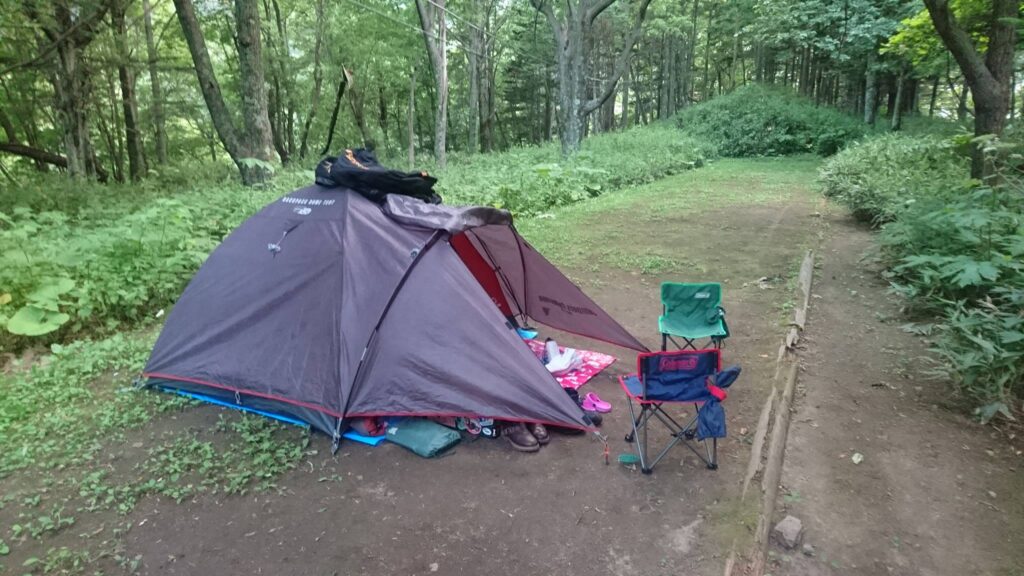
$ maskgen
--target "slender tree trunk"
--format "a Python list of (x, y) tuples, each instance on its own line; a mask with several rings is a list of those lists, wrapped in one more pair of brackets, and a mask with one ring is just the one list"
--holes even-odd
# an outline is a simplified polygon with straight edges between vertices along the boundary
[(701, 99), (703, 101), (709, 100), (711, 96), (710, 88), (711, 88), (710, 68), (711, 48), (712, 37), (711, 32), (715, 11), (715, 7), (713, 4), (708, 13), (708, 24), (705, 31), (706, 36), (706, 40), (704, 58), (704, 68), (703, 85)]
[(693, 0), (691, 16), (691, 24), (689, 46), (687, 57), (687, 66), (688, 87), (687, 100), (691, 103), (695, 102), (694, 93), (695, 84), (694, 75), (694, 70), (696, 49), (698, 41), (697, 27), (698, 23), (698, 16), (700, 0)]
[(906, 94), (906, 83), (905, 72), (901, 71), (896, 80), (896, 90), (892, 105), (890, 106), (891, 120), (890, 127), (892, 131), (899, 131), (902, 126), (903, 105)]
[(487, 14), (482, 0), (471, 0), (471, 10), (469, 18), (471, 25), (469, 29), (470, 41), (470, 48), (467, 52), (469, 83), (469, 116), (468, 149), (470, 154), (477, 154), (480, 150), (481, 100), (481, 77), (484, 73), (481, 68), (486, 64), (480, 61), (481, 57), (486, 50), (486, 42), (483, 31)]
[(348, 87), (347, 91), (349, 98), (350, 108), (353, 114), (353, 118), (359, 131), (362, 141), (363, 147), (371, 150), (375, 149), (376, 145), (371, 134), (370, 134), (366, 123), (364, 101), (364, 92), (363, 88), (360, 84), (359, 77), (354, 75), (356, 80)]
[(932, 88), (929, 103), (928, 116), (933, 117), (936, 104), (937, 96), (939, 85), (939, 76), (935, 75), (932, 79)]
[(878, 88), (877, 77), (877, 72), (872, 58), (866, 69), (866, 74), (864, 104), (864, 122), (869, 125), (874, 126), (876, 121), (877, 107), (877, 92)]
[(115, 49), (118, 59), (118, 73), (125, 130), (126, 146), (129, 165), (129, 174), (132, 181), (139, 181), (144, 177), (147, 171), (141, 135), (137, 101), (135, 95), (135, 79), (129, 64), (130, 58), (126, 40), (127, 36), (127, 30), (125, 20), (125, 5), (124, 0), (112, 0), (110, 11)]
[(300, 141), (299, 156), (305, 159), (307, 155), (310, 130), (314, 119), (318, 111), (322, 88), (323, 76), (321, 62), (321, 56), (325, 25), (324, 0), (317, 0), (315, 9), (316, 19), (314, 50), (313, 54), (314, 58), (312, 77), (313, 81), (309, 110), (304, 121)]
[(415, 162), (415, 102), (416, 80), (416, 69), (412, 68), (410, 72), (410, 84), (408, 108), (408, 168), (411, 172), (414, 168)]
[(321, 152), (322, 156), (328, 154), (332, 145), (335, 130), (341, 103), (347, 87), (350, 81), (350, 74), (347, 69), (342, 68), (342, 73), (335, 96), (335, 100), (327, 131), (327, 138), (324, 147)]
[(447, 0), (415, 0), (421, 24), (421, 28), (434, 74), (436, 99), (434, 149), (435, 160), (439, 168), (444, 169), (446, 165), (446, 155), (448, 108), (448, 72), (447, 49), (447, 30), (445, 8)]
[(155, 137), (155, 147), (158, 165), (166, 165), (168, 161), (167, 142), (163, 104), (163, 96), (161, 82), (157, 64), (158, 60), (158, 54), (154, 38), (154, 32), (152, 20), (150, 0), (142, 0), (142, 4), (147, 54), (147, 62), (152, 94), (152, 101), (150, 105), (150, 111), (154, 127)]
[(620, 129), (625, 130), (629, 128), (629, 104), (630, 106), (629, 96), (631, 80), (631, 67), (628, 67), (623, 79), (622, 86), (622, 101), (621, 110)]

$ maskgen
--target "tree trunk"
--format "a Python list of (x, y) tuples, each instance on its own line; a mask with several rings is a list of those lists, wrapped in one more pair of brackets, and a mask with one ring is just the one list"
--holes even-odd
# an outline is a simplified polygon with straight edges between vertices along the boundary
[(150, 0), (142, 0), (145, 33), (147, 53), (147, 61), (152, 92), (151, 113), (155, 134), (155, 146), (158, 165), (166, 165), (168, 161), (167, 138), (163, 105), (163, 93), (157, 64), (158, 60), (158, 55), (154, 39), (154, 33), (152, 20)]
[(704, 58), (704, 71), (701, 100), (705, 101), (710, 99), (710, 91), (709, 89), (711, 84), (710, 75), (711, 41), (711, 28), (715, 12), (715, 6), (712, 5), (707, 18), (708, 24), (705, 31), (706, 35), (706, 40)]
[(135, 79), (129, 64), (130, 57), (126, 42), (127, 34), (125, 19), (125, 0), (112, 0), (110, 10), (115, 48), (118, 59), (118, 72), (124, 121), (126, 145), (129, 167), (129, 177), (134, 182), (139, 181), (145, 176), (147, 171), (141, 135), (137, 101), (135, 95)]
[[(269, 118), (267, 94), (262, 60), (260, 18), (256, 0), (235, 0), (234, 4), (241, 85), (242, 116), (246, 134), (247, 157), (254, 158), (263, 162), (273, 162), (277, 161)], [(250, 182), (260, 182), (266, 180), (271, 174), (258, 164), (243, 163), (243, 180)]]
[(368, 129), (365, 117), (364, 94), (363, 87), (360, 86), (358, 76), (347, 90), (349, 98), (350, 108), (353, 114), (353, 118), (359, 131), (362, 141), (363, 147), (372, 150), (376, 148), (376, 144)]
[[(93, 148), (89, 133), (89, 126), (86, 112), (90, 85), (87, 75), (80, 60), (80, 53), (78, 45), (71, 41), (61, 41), (57, 48), (57, 64), (54, 85), (57, 102), (56, 111), (62, 125), (68, 174), (72, 177), (91, 177), (95, 175), (95, 165), (92, 161)], [(69, 13), (67, 20), (66, 30), (72, 26)], [(58, 12), (64, 12), (58, 7)]]
[[(978, 52), (970, 35), (958, 23), (947, 0), (924, 0), (936, 30), (964, 73), (966, 83), (970, 86), (975, 105), (975, 134), (979, 136), (991, 134), (1001, 135), (1005, 123), (1010, 101), (1010, 80), (1012, 74), (1020, 5), (1019, 0), (993, 0), (988, 29), (988, 47), (983, 59)], [(979, 178), (990, 176), (994, 171), (994, 167), (987, 163), (981, 146), (976, 146), (972, 151), (972, 177)]]
[(308, 112), (304, 121), (300, 141), (299, 158), (306, 158), (308, 150), (308, 144), (310, 131), (313, 121), (318, 110), (321, 96), (323, 76), (321, 64), (321, 56), (325, 25), (324, 0), (317, 0), (315, 10), (316, 16), (315, 39), (314, 43), (313, 84)]
[(468, 150), (470, 154), (475, 154), (480, 151), (481, 97), (481, 68), (486, 64), (479, 59), (485, 51), (484, 24), (483, 19), (487, 17), (482, 0), (471, 0), (471, 9), (469, 21), (470, 48), (467, 52), (468, 64), (469, 88)]
[(410, 85), (408, 109), (408, 170), (411, 171), (414, 169), (415, 161), (415, 101), (416, 79), (416, 70), (414, 67), (410, 73)]
[(242, 161), (250, 156), (244, 147), (232, 122), (230, 113), (225, 102), (218, 82), (214, 73), (208, 50), (191, 0), (174, 0), (175, 10), (191, 55), (204, 99), (218, 138), (238, 168), (243, 180), (247, 185), (256, 181), (250, 179), (250, 172)]
[(627, 71), (624, 75), (622, 85), (622, 98), (620, 126), (621, 131), (629, 128), (629, 104), (630, 106), (629, 96), (631, 80), (631, 67), (627, 67)]
[(878, 89), (877, 76), (877, 72), (874, 66), (873, 58), (870, 59), (866, 71), (865, 91), (864, 102), (864, 122), (869, 125), (874, 126), (876, 121), (877, 113), (877, 93)]
[(928, 116), (933, 117), (936, 104), (937, 94), (939, 86), (939, 79), (938, 75), (934, 75), (932, 79), (932, 88), (929, 103)]
[(614, 73), (594, 89), (594, 97), (586, 98), (587, 57), (586, 40), (589, 36), (595, 20), (602, 12), (613, 4), (616, 0), (569, 0), (570, 10), (565, 14), (556, 15), (551, 0), (530, 0), (535, 8), (545, 15), (552, 29), (558, 65), (559, 102), (560, 112), (559, 133), (563, 156), (568, 156), (579, 150), (584, 133), (585, 122), (590, 114), (601, 107), (613, 96), (618, 82), (625, 70), (634, 48), (640, 37), (642, 25), (651, 0), (642, 0), (632, 27), (615, 59)]
[[(107, 96), (105, 102), (96, 99), (97, 115), (98, 122), (97, 126), (106, 143), (114, 180), (118, 182), (124, 182), (124, 162), (123, 145), (121, 141), (122, 128), (118, 109), (113, 76), (108, 70), (101, 74), (106, 84)], [(109, 124), (104, 116), (103, 105), (108, 106)]]
[(439, 168), (444, 169), (446, 165), (446, 153), (448, 110), (448, 76), (446, 15), (445, 10), (446, 0), (415, 0), (423, 34), (434, 75), (436, 99), (434, 149), (435, 160)]
[(969, 87), (965, 81), (958, 97), (957, 118), (959, 121), (963, 121), (967, 116), (968, 112), (968, 108), (967, 104), (970, 93)]
[(321, 156), (329, 154), (332, 144), (338, 116), (342, 100), (350, 80), (350, 74), (347, 69), (342, 68), (342, 75), (339, 81), (333, 108), (327, 131), (327, 138), (324, 147), (321, 152)]
[(688, 51), (687, 56), (687, 70), (688, 86), (687, 99), (689, 103), (695, 102), (694, 95), (695, 82), (694, 79), (694, 73), (695, 55), (698, 38), (697, 32), (698, 18), (699, 0), (693, 0), (693, 5), (691, 15), (691, 26)]
[(907, 82), (905, 76), (905, 72), (901, 71), (896, 80), (896, 87), (895, 96), (890, 107), (891, 119), (890, 127), (892, 131), (899, 131), (902, 126), (902, 117), (904, 104), (904, 100), (906, 95), (906, 86)]

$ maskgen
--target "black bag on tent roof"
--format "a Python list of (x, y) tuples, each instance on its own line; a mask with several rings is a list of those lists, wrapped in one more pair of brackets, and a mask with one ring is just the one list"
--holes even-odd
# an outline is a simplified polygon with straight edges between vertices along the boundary
[(365, 149), (346, 149), (338, 157), (326, 157), (318, 163), (315, 172), (315, 184), (327, 187), (346, 187), (379, 204), (383, 203), (387, 194), (392, 193), (413, 197), (432, 204), (441, 204), (442, 198), (432, 190), (437, 179), (424, 172), (406, 172), (389, 169), (381, 165), (373, 153)]

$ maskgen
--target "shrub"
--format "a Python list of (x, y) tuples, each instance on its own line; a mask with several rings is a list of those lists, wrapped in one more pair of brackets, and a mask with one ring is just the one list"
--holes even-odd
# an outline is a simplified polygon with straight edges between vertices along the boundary
[(690, 134), (715, 144), (722, 155), (733, 157), (758, 156), (775, 156), (811, 152), (826, 156), (834, 154), (848, 144), (866, 133), (866, 128), (861, 122), (830, 107), (818, 107), (811, 101), (785, 90), (749, 84), (730, 93), (683, 110), (676, 117), (677, 126)]
[(584, 141), (581, 151), (569, 159), (561, 159), (559, 146), (554, 143), (536, 147), (522, 147), (495, 154), (477, 155), (456, 159), (440, 177), (438, 188), (446, 203), (493, 205), (507, 209), (519, 216), (535, 215), (555, 206), (567, 205), (625, 187), (649, 182), (671, 174), (701, 166), (706, 159), (714, 155), (715, 149), (663, 124), (598, 135)]
[(932, 346), (938, 361), (936, 373), (950, 380), (967, 399), (979, 406), (977, 413), (984, 421), (999, 413), (1011, 415), (1012, 397), (1024, 395), (1024, 184), (1016, 173), (1008, 170), (989, 187), (967, 180), (967, 164), (944, 141), (928, 138), (918, 141), (902, 136), (888, 136), (868, 141), (840, 154), (826, 165), (821, 178), (827, 193), (882, 224), (881, 258), (894, 291), (907, 298), (909, 313), (935, 319), (912, 328), (933, 335)]
[(969, 160), (961, 154), (950, 139), (933, 136), (915, 137), (898, 134), (888, 134), (872, 138), (842, 151), (826, 161), (820, 171), (819, 180), (825, 195), (838, 201), (848, 207), (856, 218), (878, 225), (896, 219), (901, 212), (921, 199), (932, 197), (943, 198), (964, 193), (970, 185), (968, 177)]

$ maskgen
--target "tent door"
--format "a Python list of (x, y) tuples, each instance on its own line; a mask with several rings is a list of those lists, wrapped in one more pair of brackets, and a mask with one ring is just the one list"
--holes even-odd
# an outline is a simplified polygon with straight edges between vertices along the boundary
[(464, 231), (451, 238), (451, 245), (460, 258), (504, 316), (509, 317), (514, 315), (501, 287), (495, 270), (479, 252), (467, 236)]

